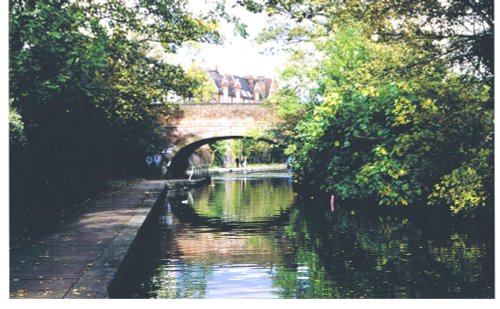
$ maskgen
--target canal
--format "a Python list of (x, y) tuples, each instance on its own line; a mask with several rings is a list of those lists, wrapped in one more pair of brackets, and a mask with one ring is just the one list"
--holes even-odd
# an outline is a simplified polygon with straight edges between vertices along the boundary
[(439, 217), (417, 216), (391, 211), (382, 212), (371, 211), (369, 207), (356, 208), (339, 205), (332, 206), (329, 200), (301, 196), (293, 192), (290, 174), (284, 172), (249, 173), (230, 173), (214, 176), (210, 184), (184, 193), (168, 197), (158, 221), (150, 235), (136, 283), (132, 283), (124, 297), (143, 298), (493, 298), (494, 294), (493, 228), (458, 225)]

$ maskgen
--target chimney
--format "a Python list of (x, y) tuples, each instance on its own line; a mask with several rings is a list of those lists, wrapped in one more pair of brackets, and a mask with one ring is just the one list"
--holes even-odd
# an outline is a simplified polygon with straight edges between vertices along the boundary
[(222, 100), (221, 101), (222, 103), (226, 103), (229, 101), (229, 97), (228, 93), (229, 83), (226, 77), (227, 76), (224, 76), (221, 82), (221, 86), (223, 94)]
[(260, 98), (260, 89), (259, 84), (256, 84), (253, 91), (254, 93), (254, 97), (255, 103), (259, 102)]
[(244, 79), (247, 80), (248, 83), (250, 87), (253, 87), (255, 82), (255, 81), (252, 75), (248, 75), (244, 76)]
[(238, 79), (236, 76), (234, 86), (235, 97), (235, 101), (236, 103), (240, 103), (241, 101), (241, 85), (239, 81), (239, 77)]

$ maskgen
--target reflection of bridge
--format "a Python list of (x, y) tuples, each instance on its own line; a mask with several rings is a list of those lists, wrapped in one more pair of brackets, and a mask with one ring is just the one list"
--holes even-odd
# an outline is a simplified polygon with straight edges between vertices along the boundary
[[(255, 194), (255, 186), (262, 185), (262, 182), (252, 182), (247, 189), (237, 186), (229, 190), (225, 182), (224, 187), (206, 187), (191, 196), (190, 193), (178, 195), (169, 195), (168, 200), (173, 221), (169, 224), (172, 228), (172, 242), (169, 246), (169, 250), (186, 261), (201, 260), (203, 265), (218, 265), (222, 263), (237, 264), (269, 265), (269, 261), (278, 261), (283, 260), (283, 256), (289, 253), (282, 237), (267, 237), (267, 235), (282, 235), (284, 226), (289, 222), (291, 213), (296, 209), (293, 205), (294, 194), (289, 186), (277, 187), (282, 189), (275, 192), (282, 198), (278, 199), (281, 203), (275, 203), (274, 197), (270, 194), (263, 200), (259, 200), (259, 206), (264, 204), (266, 209), (272, 209), (269, 215), (263, 214), (249, 204), (245, 204), (244, 208), (249, 216), (244, 218), (227, 215), (233, 213), (227, 203), (227, 197), (243, 196), (247, 194)], [(221, 189), (225, 192), (224, 197), (211, 205), (210, 209), (216, 209), (220, 202), (224, 204), (221, 214), (217, 209), (214, 214), (207, 214), (195, 206), (216, 200)], [(263, 216), (253, 217), (256, 212)], [(181, 202), (187, 198), (188, 203)]]
[(188, 223), (198, 227), (206, 227), (215, 232), (226, 231), (242, 231), (247, 234), (258, 233), (271, 230), (277, 226), (281, 226), (289, 220), (290, 211), (293, 210), (291, 206), (270, 217), (249, 221), (239, 221), (229, 222), (218, 217), (210, 217), (198, 214), (192, 205), (184, 205), (179, 201), (175, 202), (173, 198), (170, 199), (175, 203), (174, 213), (182, 223)]
[[(169, 156), (171, 163), (167, 173), (167, 178), (183, 178), (187, 167), (189, 166), (188, 160), (195, 150), (202, 146), (219, 140), (230, 139), (237, 139), (259, 135), (271, 127), (274, 115), (271, 110), (260, 104), (242, 104), (207, 103), (203, 104), (181, 104), (179, 112), (176, 118), (169, 121), (166, 127), (167, 131), (165, 138), (168, 143), (172, 144), (175, 147)], [(262, 139), (272, 143), (277, 143), (277, 141)]]

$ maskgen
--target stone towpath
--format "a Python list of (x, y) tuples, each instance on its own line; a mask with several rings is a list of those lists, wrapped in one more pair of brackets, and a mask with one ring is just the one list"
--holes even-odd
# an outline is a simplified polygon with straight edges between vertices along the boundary
[(10, 255), (10, 298), (108, 298), (107, 288), (117, 271), (121, 262), (126, 255), (140, 227), (165, 188), (165, 180), (141, 180), (128, 185), (111, 196), (95, 201), (80, 214), (72, 219), (61, 223), (42, 234), (18, 241), (11, 242)]

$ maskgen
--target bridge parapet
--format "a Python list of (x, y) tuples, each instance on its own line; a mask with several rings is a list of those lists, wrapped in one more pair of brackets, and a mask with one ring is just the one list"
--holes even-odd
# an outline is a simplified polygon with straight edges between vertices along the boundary
[(274, 116), (271, 110), (262, 104), (238, 103), (205, 103), (201, 104), (180, 104), (181, 115), (176, 119), (166, 126), (168, 132), (165, 140), (178, 147), (182, 147), (188, 144), (204, 139), (227, 136), (248, 136), (271, 128)]
[(175, 146), (169, 157), (171, 161), (171, 165), (169, 169), (170, 177), (178, 177), (182, 176), (185, 169), (188, 165), (188, 158), (196, 149), (205, 144), (218, 140), (236, 138), (252, 137), (260, 134), (271, 128), (275, 117), (271, 109), (262, 104), (250, 103), (203, 103), (199, 104), (179, 104), (179, 115), (165, 126), (167, 130), (165, 137), (165, 141)]

